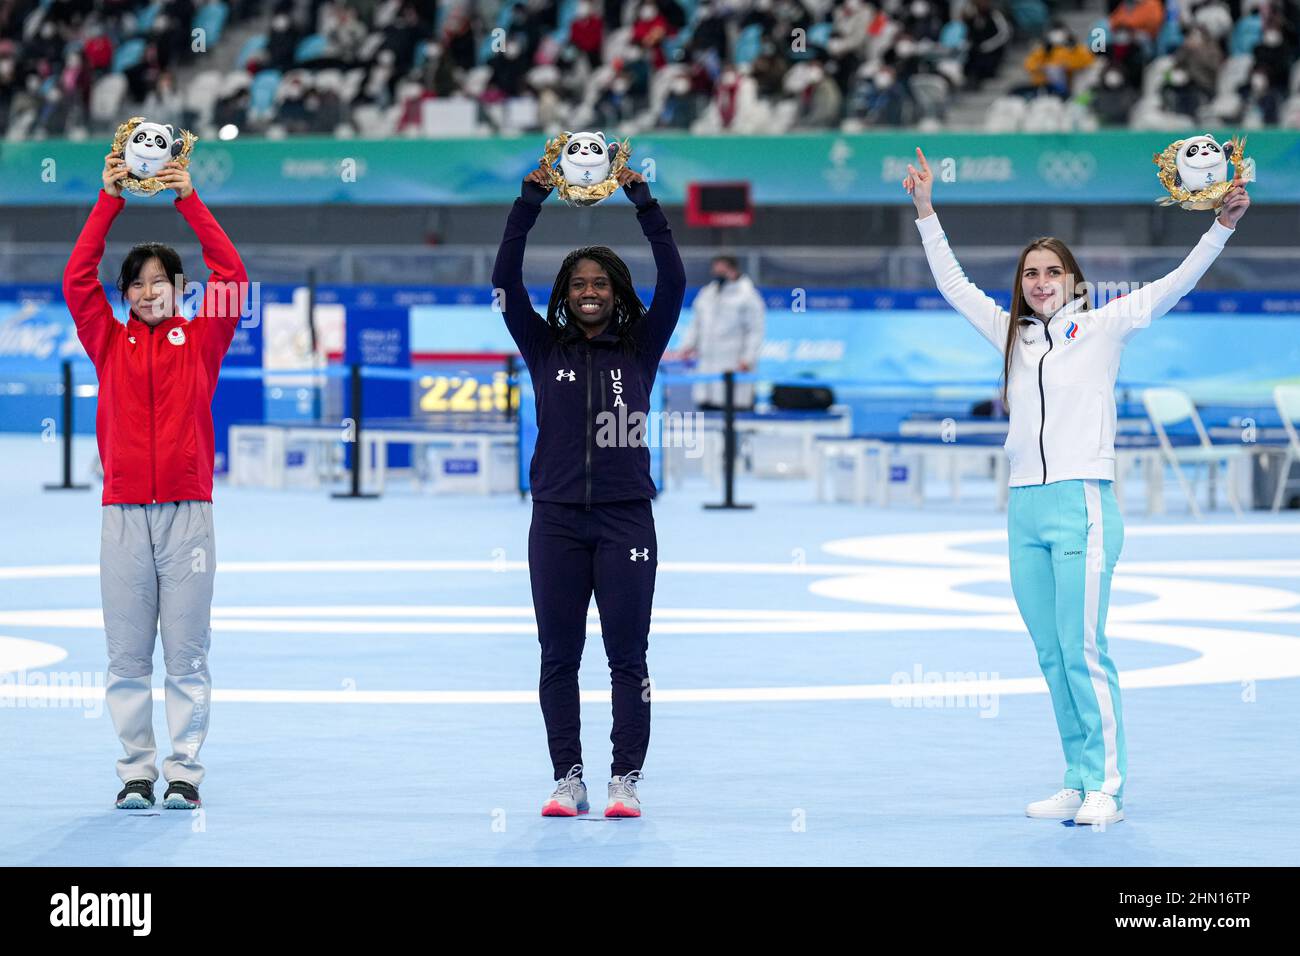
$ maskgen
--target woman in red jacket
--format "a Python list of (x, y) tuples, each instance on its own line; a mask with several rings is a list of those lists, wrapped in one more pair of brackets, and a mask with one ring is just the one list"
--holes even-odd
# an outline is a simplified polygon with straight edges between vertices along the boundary
[(130, 312), (125, 324), (116, 319), (98, 276), (108, 231), (123, 207), (122, 184), (129, 172), (120, 154), (106, 156), (101, 193), (77, 241), (64, 274), (63, 291), (80, 338), (100, 381), (95, 430), (104, 471), (101, 589), (109, 662), (105, 700), (126, 754), (116, 765), (124, 787), (117, 797), (118, 808), (139, 809), (154, 805), (153, 783), (158, 779), (152, 717), (152, 660), (157, 634), (161, 633), (166, 670), (164, 702), (173, 751), (163, 762), (166, 808), (200, 807), (198, 789), (205, 770), (197, 758), (207, 732), (211, 693), (208, 657), (215, 557), (211, 508), (215, 433), (210, 409), (220, 367), (243, 310), (248, 275), (233, 245), (193, 189), (187, 170), (170, 162), (157, 177), (178, 195), (174, 205), (195, 232), (211, 274), (195, 317), (188, 321), (179, 313), (186, 283), (179, 255), (158, 242), (135, 246), (122, 264), (116, 285)]

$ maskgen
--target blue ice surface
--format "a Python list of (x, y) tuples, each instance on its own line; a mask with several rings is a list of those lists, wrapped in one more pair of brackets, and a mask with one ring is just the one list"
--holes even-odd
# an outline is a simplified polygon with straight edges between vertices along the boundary
[[(0, 763), (21, 786), (0, 797), (0, 865), (1294, 865), (1300, 840), (1291, 824), (1300, 787), (1293, 728), (1300, 726), (1300, 678), (1125, 691), (1129, 760), (1126, 821), (1096, 833), (1023, 816), (1023, 806), (1060, 786), (1061, 755), (1048, 699), (1044, 694), (1006, 694), (987, 706), (895, 706), (890, 701), (656, 702), (640, 820), (606, 821), (600, 814), (610, 723), (607, 704), (584, 704), (584, 742), (594, 812), (589, 818), (551, 820), (538, 814), (552, 784), (542, 720), (535, 704), (214, 703), (201, 811), (116, 812), (112, 807), (119, 747), (102, 707), (0, 706)], [(827, 563), (869, 574), (872, 564), (822, 550), (822, 544), (847, 537), (953, 530), (1005, 531), (991, 494), (970, 494), (960, 505), (938, 496), (918, 510), (815, 502), (804, 481), (741, 481), (740, 496), (758, 506), (751, 512), (702, 510), (719, 493), (701, 483), (665, 493), (655, 505), (661, 566), (657, 609), (750, 609), (908, 613), (907, 609), (828, 599), (808, 591), (818, 576), (750, 571), (728, 565)], [(530, 506), (509, 495), (492, 498), (421, 496), (397, 481), (375, 501), (331, 501), (326, 490), (269, 491), (217, 485), (216, 514), (218, 568), (226, 561), (525, 560)], [(963, 629), (962, 614), (940, 606), (923, 610), (953, 616), (952, 627), (895, 632), (658, 633), (651, 636), (650, 666), (658, 688), (879, 685), (919, 664), (928, 671), (989, 672), (1012, 678), (1038, 674), (1032, 644), (1025, 632)], [(403, 634), (215, 630), (212, 660), (215, 687), (239, 689), (530, 690), (537, 686), (537, 638), (527, 627), (508, 633)], [(218, 572), (215, 607), (355, 605), (531, 607), (525, 570)], [(96, 565), (100, 511), (98, 492), (42, 492), (41, 484), (57, 477), (57, 446), (0, 435), (0, 566)], [(1125, 561), (1209, 560), (1230, 555), (1248, 559), (1296, 559), (1300, 536), (1132, 535)], [(0, 610), (99, 609), (96, 575), (0, 580)], [(60, 645), (68, 656), (46, 670), (96, 673), (105, 667), (99, 628), (0, 624), (0, 634)], [(1195, 656), (1192, 649), (1114, 638), (1110, 646), (1122, 670), (1175, 664)], [(584, 690), (609, 687), (594, 630), (580, 678)], [(1225, 579), (1297, 592), (1296, 578), (1235, 577), (1226, 557)], [(1240, 629), (1300, 636), (1300, 623), (1242, 622)], [(1180, 514), (1153, 519), (1130, 513), (1127, 526), (1187, 524)], [(1122, 561), (1115, 583), (1116, 606), (1144, 599), (1124, 589)], [(1009, 588), (997, 580), (963, 590), (1008, 598)], [(1295, 515), (1248, 515), (1300, 530)], [(670, 570), (661, 565), (690, 561), (717, 568)], [(161, 744), (166, 738), (161, 705), (154, 711)], [(1209, 516), (1206, 525), (1236, 522), (1229, 513)]]

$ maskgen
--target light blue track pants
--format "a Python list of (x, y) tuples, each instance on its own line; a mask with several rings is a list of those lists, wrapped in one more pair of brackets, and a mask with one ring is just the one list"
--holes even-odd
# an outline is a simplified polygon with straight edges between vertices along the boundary
[(1086, 479), (1010, 488), (1008, 512), (1008, 533), (1012, 590), (1021, 614), (1035, 644), (1040, 667), (1047, 682), (1066, 761), (1064, 787), (1089, 791), (1100, 790), (1111, 795), (1121, 804), (1126, 771), (1126, 750), (1116, 669), (1108, 653), (1104, 631), (1113, 571), (1123, 545), (1123, 524), (1110, 481)]

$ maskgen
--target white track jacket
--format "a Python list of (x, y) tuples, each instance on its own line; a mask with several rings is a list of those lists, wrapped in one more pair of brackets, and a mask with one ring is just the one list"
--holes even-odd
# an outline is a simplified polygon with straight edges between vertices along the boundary
[[(1235, 230), (1224, 227), (1215, 220), (1185, 260), (1169, 274), (1094, 309), (1085, 307), (1089, 298), (1085, 294), (1063, 305), (1045, 322), (1038, 316), (1022, 317), (1009, 377), (1008, 398), (1010, 417), (1007, 450), (1011, 487), (1074, 479), (1115, 479), (1116, 408), (1114, 389), (1123, 348), (1134, 333), (1170, 310), (1199, 281)], [(948, 243), (936, 213), (915, 221), (935, 280), (944, 299), (1002, 353), (1011, 315), (966, 278)]]

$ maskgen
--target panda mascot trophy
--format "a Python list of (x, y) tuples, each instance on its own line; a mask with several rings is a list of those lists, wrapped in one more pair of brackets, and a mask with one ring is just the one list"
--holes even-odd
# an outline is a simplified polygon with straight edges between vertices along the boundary
[(605, 199), (618, 188), (617, 174), (626, 167), (630, 151), (629, 140), (607, 144), (603, 132), (586, 132), (572, 133), (567, 131), (547, 142), (542, 161), (545, 168), (550, 171), (551, 182), (561, 199), (571, 206), (591, 206)]
[(118, 127), (112, 146), (112, 151), (123, 156), (131, 173), (123, 182), (123, 189), (136, 195), (151, 196), (162, 190), (165, 186), (155, 177), (165, 164), (174, 159), (187, 166), (192, 148), (198, 137), (187, 130), (178, 131), (172, 126), (148, 122), (142, 117), (133, 117)]
[(1217, 209), (1222, 203), (1235, 177), (1228, 175), (1229, 163), (1245, 182), (1253, 182), (1255, 178), (1254, 162), (1244, 155), (1245, 138), (1234, 136), (1221, 147), (1209, 133), (1187, 139), (1175, 141), (1152, 158), (1158, 169), (1158, 178), (1170, 195), (1156, 201), (1163, 205), (1179, 204), (1183, 209), (1196, 210)]

